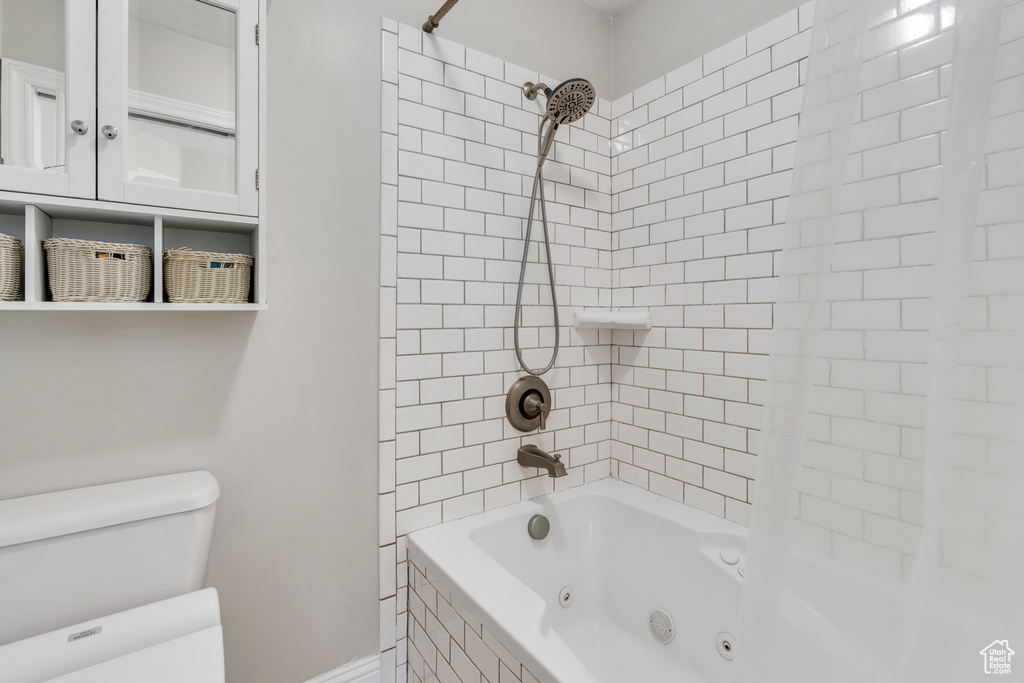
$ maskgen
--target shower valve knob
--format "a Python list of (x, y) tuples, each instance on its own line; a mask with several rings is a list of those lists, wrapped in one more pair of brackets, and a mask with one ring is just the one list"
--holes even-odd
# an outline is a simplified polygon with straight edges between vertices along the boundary
[(534, 376), (528, 376), (521, 378), (514, 382), (506, 397), (506, 415), (509, 421), (517, 430), (525, 432), (546, 428), (546, 420), (552, 405), (550, 390), (541, 378)]

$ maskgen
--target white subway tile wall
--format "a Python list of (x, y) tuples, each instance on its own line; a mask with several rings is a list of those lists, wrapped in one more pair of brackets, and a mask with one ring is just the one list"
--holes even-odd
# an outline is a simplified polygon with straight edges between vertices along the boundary
[[(555, 367), (543, 377), (552, 390), (554, 406), (545, 432), (522, 434), (505, 419), (505, 393), (519, 376), (511, 332), (529, 199), (536, 164), (537, 128), (544, 100), (528, 101), (521, 90), (525, 81), (559, 82), (411, 27), (383, 21), (380, 384), (380, 650), (394, 666), (383, 668), (384, 681), (407, 681), (406, 659), (419, 680), (428, 680), (420, 664), (427, 661), (431, 675), (447, 681), (466, 661), (450, 659), (488, 650), (472, 646), (470, 632), (440, 654), (425, 651), (435, 623), (408, 621), (409, 588), (404, 536), (416, 530), (610, 476), (611, 333), (597, 330), (576, 331), (572, 326), (574, 309), (612, 306), (610, 102), (601, 99), (582, 121), (561, 132), (545, 170), (545, 189), (559, 304), (561, 347)], [(555, 332), (541, 244), (543, 232), (539, 219), (534, 226), (524, 292), (521, 338), (525, 360), (533, 367), (545, 366)], [(561, 454), (569, 475), (556, 480), (516, 463), (517, 449), (527, 442)], [(488, 680), (498, 683), (495, 661), (475, 666)], [(515, 680), (532, 680), (513, 666)]]

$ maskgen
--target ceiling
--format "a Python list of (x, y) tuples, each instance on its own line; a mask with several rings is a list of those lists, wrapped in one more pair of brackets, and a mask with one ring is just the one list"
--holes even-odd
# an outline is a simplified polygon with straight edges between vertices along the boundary
[(620, 12), (639, 1), (637, 0), (581, 0), (581, 1), (608, 16), (613, 17)]

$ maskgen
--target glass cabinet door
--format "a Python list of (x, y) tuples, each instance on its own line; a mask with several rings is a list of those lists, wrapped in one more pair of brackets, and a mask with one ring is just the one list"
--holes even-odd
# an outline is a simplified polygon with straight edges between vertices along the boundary
[(251, 215), (256, 215), (258, 56), (255, 36), (258, 9), (255, 0), (99, 0), (98, 29), (98, 197), (105, 200)]
[(3, 0), (0, 4), (0, 188), (5, 190), (90, 198), (95, 197), (95, 10), (90, 4), (76, 0)]

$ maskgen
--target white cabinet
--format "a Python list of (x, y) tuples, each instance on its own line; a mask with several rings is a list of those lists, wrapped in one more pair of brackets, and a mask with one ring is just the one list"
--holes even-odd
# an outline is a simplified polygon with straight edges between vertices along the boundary
[[(264, 55), (259, 48), (260, 22), (266, 11), (266, 0), (0, 0), (0, 231), (25, 239), (26, 302), (0, 302), (0, 310), (123, 309), (182, 306), (161, 301), (161, 246), (183, 246), (212, 251), (236, 250), (255, 257), (250, 310), (266, 308), (265, 223), (258, 186), (261, 142), (266, 123), (260, 120)], [(41, 240), (51, 235), (101, 240), (104, 235), (154, 247), (154, 293), (149, 304), (57, 304), (49, 300)], [(197, 310), (217, 310), (220, 305), (196, 305)]]
[(259, 53), (255, 35), (259, 19), (259, 0), (2, 0), (0, 10), (0, 190), (26, 192), (252, 216), (258, 215), (257, 175), (259, 140)]
[(249, 215), (257, 214), (258, 88), (257, 4), (250, 0), (99, 0), (97, 25), (98, 197), (104, 200)]

